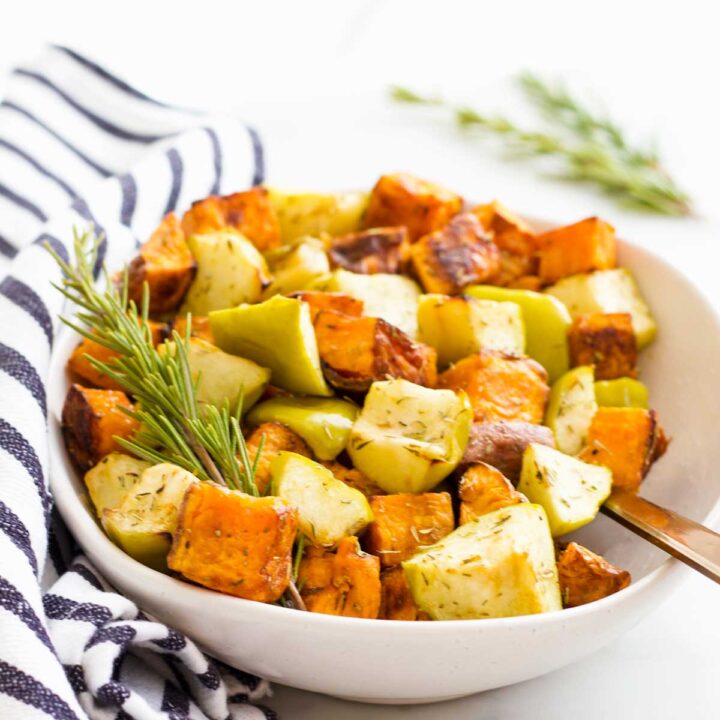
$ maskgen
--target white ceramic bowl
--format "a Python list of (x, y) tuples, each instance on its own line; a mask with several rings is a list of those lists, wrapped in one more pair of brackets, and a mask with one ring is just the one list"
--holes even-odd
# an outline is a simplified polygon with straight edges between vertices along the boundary
[[(96, 524), (81, 479), (72, 467), (63, 445), (59, 421), (68, 382), (64, 364), (78, 338), (67, 332), (57, 345), (49, 381), (51, 482), (56, 502), (66, 522), (94, 564), (110, 582), (148, 612), (195, 639), (209, 653), (229, 663), (289, 686), (367, 702), (416, 703), (444, 700), (526, 680), (574, 662), (623, 634), (667, 597), (686, 569), (603, 516), (574, 535), (633, 574), (632, 586), (599, 602), (559, 612), (514, 618), (420, 623), (354, 619), (295, 611), (226, 596), (166, 576), (137, 563), (111, 543)], [(694, 519), (714, 524), (720, 510), (720, 442), (716, 439), (720, 420), (720, 324), (712, 309), (684, 277), (653, 254), (622, 242), (619, 261), (634, 272), (659, 322), (658, 340), (642, 355), (642, 376), (651, 389), (651, 400), (673, 440), (666, 456), (654, 467), (643, 487), (643, 494)]]

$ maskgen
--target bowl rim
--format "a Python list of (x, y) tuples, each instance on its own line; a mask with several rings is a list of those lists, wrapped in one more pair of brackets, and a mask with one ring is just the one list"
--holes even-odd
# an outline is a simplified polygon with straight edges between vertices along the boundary
[[(402, 633), (429, 634), (447, 631), (449, 626), (464, 631), (483, 628), (489, 631), (502, 628), (513, 629), (539, 623), (548, 624), (580, 619), (587, 615), (612, 611), (614, 607), (648, 590), (650, 586), (664, 584), (690, 570), (677, 560), (669, 556), (656, 568), (640, 579), (614, 594), (581, 606), (548, 612), (508, 617), (447, 620), (420, 622), (349, 617), (307, 612), (299, 613), (294, 609), (237, 597), (209, 589), (152, 569), (135, 560), (114, 544), (102, 530), (90, 508), (85, 505), (76, 491), (69, 473), (75, 471), (67, 456), (60, 426), (60, 410), (54, 402), (49, 408), (49, 478), (53, 496), (63, 518), (87, 555), (86, 544), (93, 543), (95, 554), (109, 555), (117, 571), (132, 575), (140, 582), (157, 585), (159, 590), (185, 594), (191, 603), (209, 599), (242, 613), (252, 613), (257, 621), (278, 622), (301, 620), (311, 626), (338, 627), (350, 625), (373, 633), (391, 629)], [(714, 325), (714, 331), (720, 334), (720, 314), (688, 277), (655, 252), (628, 241), (618, 239), (619, 255), (625, 250), (638, 254), (641, 262), (648, 259), (676, 276), (684, 285), (687, 292), (708, 311)], [(55, 338), (47, 383), (66, 382), (66, 363), (69, 351), (80, 337), (75, 331), (63, 326)], [(701, 522), (713, 528), (720, 519), (720, 496)], [(545, 225), (548, 221), (535, 221)]]

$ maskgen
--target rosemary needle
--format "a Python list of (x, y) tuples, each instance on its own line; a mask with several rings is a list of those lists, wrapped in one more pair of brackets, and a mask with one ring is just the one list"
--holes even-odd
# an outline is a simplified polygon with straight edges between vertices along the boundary
[(562, 85), (550, 85), (529, 72), (519, 77), (520, 85), (527, 99), (545, 117), (550, 130), (528, 130), (501, 116), (484, 115), (471, 108), (449, 106), (440, 98), (423, 96), (403, 87), (391, 87), (391, 96), (396, 102), (450, 108), (459, 127), (473, 127), (500, 137), (515, 155), (522, 157), (554, 157), (562, 163), (560, 177), (571, 181), (591, 183), (627, 207), (672, 216), (688, 216), (692, 211), (690, 199), (676, 184), (662, 167), (655, 151), (633, 147), (619, 126), (608, 118), (595, 114), (578, 100)]

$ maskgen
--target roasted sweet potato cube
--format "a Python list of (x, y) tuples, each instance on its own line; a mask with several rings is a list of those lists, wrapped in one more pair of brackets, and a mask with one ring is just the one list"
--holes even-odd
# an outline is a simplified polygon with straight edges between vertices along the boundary
[(292, 393), (280, 387), (269, 384), (266, 388), (260, 400), (265, 400), (270, 399), (274, 397), (292, 397)]
[[(474, 207), (471, 212), (476, 216), (486, 230), (493, 232), (497, 236), (505, 236), (497, 245), (527, 255), (532, 254), (536, 244), (534, 240), (536, 234), (532, 227), (498, 201), (494, 201)], [(523, 237), (518, 240), (519, 245), (514, 244), (511, 234)]]
[(122, 386), (111, 378), (93, 367), (88, 357), (110, 364), (115, 359), (119, 357), (119, 353), (85, 337), (74, 350), (68, 360), (67, 366), (68, 370), (90, 385), (105, 389), (122, 390)]
[[(208, 317), (192, 315), (191, 320), (191, 337), (201, 339), (211, 343), (214, 342), (213, 336)], [(177, 331), (184, 339), (187, 329), (187, 315), (182, 315), (176, 317), (172, 323), (172, 330)]]
[(490, 234), (485, 231), (475, 215), (467, 213), (454, 217), (446, 227), (422, 237), (411, 248), (412, 261), (414, 270), (426, 292), (453, 295), (459, 294), (467, 285), (490, 282), (500, 271), (500, 253)]
[(280, 245), (281, 241), (279, 219), (268, 197), (268, 192), (265, 188), (255, 187), (249, 190), (225, 196), (212, 196), (195, 202), (182, 218), (182, 226), (186, 234), (206, 234), (221, 230), (235, 230), (247, 238), (262, 252), (269, 250)]
[(128, 297), (141, 307), (144, 283), (147, 283), (150, 295), (149, 309), (151, 313), (161, 313), (171, 311), (178, 307), (195, 276), (197, 266), (186, 241), (185, 235), (175, 214), (170, 212), (163, 220), (150, 238), (140, 249), (139, 253), (131, 262), (128, 268)]
[(314, 291), (300, 291), (289, 295), (305, 302), (309, 305), (312, 319), (314, 320), (318, 313), (322, 310), (332, 310), (353, 317), (358, 317), (362, 315), (364, 302), (346, 294), (342, 293)]
[(346, 537), (339, 541), (336, 551), (332, 552), (317, 547), (307, 547), (299, 566), (298, 581), (302, 598), (308, 611), (327, 614), (374, 619), (378, 617), (381, 596), (380, 573), (380, 564), (377, 558), (362, 551), (356, 537)]
[(477, 463), (466, 470), (459, 481), (458, 488), (460, 502), (459, 524), (464, 524), (482, 515), (508, 506), (527, 501), (526, 497), (515, 489), (509, 480), (497, 469), (484, 463)]
[(631, 581), (630, 573), (615, 566), (603, 558), (575, 542), (571, 542), (560, 554), (557, 565), (560, 585), (564, 607), (574, 607), (598, 600), (610, 595), (628, 586)]
[(351, 487), (361, 492), (368, 498), (377, 495), (385, 494), (383, 490), (358, 470), (354, 468), (349, 468), (336, 461), (322, 462), (322, 464), (331, 471), (336, 478), (342, 481)]
[(209, 588), (238, 597), (264, 602), (273, 602), (279, 599), (287, 587), (291, 578), (293, 545), (297, 531), (295, 510), (279, 497), (255, 497), (208, 482), (193, 484), (187, 491), (179, 513), (178, 524), (168, 558), (168, 567), (192, 581)]
[(256, 470), (254, 480), (260, 494), (264, 494), (269, 486), (271, 478), (270, 469), (271, 462), (278, 453), (282, 451), (292, 452), (308, 457), (312, 457), (311, 451), (302, 439), (286, 426), (278, 422), (267, 422), (259, 425), (255, 428), (246, 440), (246, 446), (250, 462), (255, 464), (258, 450), (262, 441), (262, 446), (259, 459), (257, 459)]
[(612, 226), (596, 217), (591, 217), (574, 224), (549, 231), (538, 237), (539, 253), (539, 275), (544, 284), (549, 284), (570, 275), (614, 268), (616, 263), (616, 240), (615, 231)]
[(508, 287), (515, 289), (531, 290), (536, 292), (542, 290), (542, 282), (538, 276), (534, 275), (524, 275), (519, 277), (513, 281), (508, 283)]
[(595, 414), (589, 428), (587, 445), (581, 453), (581, 459), (587, 462), (607, 466), (613, 472), (613, 486), (619, 488), (632, 491), (637, 490), (653, 462), (665, 452), (668, 442), (659, 424), (656, 411), (637, 408), (600, 407)]
[(494, 280), (495, 284), (506, 286), (511, 285), (523, 276), (533, 276), (536, 272), (538, 263), (536, 234), (530, 226), (497, 201), (476, 207), (471, 211), (479, 220), (485, 230), (493, 233), (493, 240), (499, 249), (500, 253), (500, 271)]
[(665, 433), (661, 425), (658, 423), (656, 424), (655, 439), (651, 457), (651, 464), (663, 456), (666, 452), (670, 443), (670, 439)]
[(457, 471), (462, 472), (471, 465), (485, 463), (497, 469), (515, 485), (519, 480), (522, 466), (523, 454), (528, 445), (532, 443), (555, 447), (553, 432), (546, 426), (519, 421), (498, 421), (473, 424), (466, 449)]
[[(120, 390), (124, 389), (116, 381), (94, 368), (90, 361), (89, 357), (105, 363), (111, 363), (115, 358), (120, 357), (118, 353), (88, 338), (84, 338), (71, 354), (67, 365), (69, 370), (84, 381), (95, 386), (106, 389)], [(147, 321), (153, 337), (153, 343), (157, 345), (168, 337), (168, 328), (166, 324), (153, 321)]]
[(394, 226), (405, 226), (408, 230), (410, 241), (414, 242), (422, 236), (444, 227), (454, 215), (461, 211), (463, 202), (460, 196), (436, 184), (415, 177), (406, 173), (397, 173), (381, 177), (373, 188), (363, 222), (363, 228), (372, 228)]
[(403, 568), (399, 565), (384, 570), (381, 574), (381, 581), (382, 591), (379, 618), (389, 620), (417, 621), (430, 619), (428, 615), (417, 607), (412, 596)]
[(139, 423), (122, 411), (120, 407), (132, 409), (133, 405), (126, 394), (121, 391), (104, 389), (90, 389), (74, 383), (68, 391), (62, 411), (62, 428), (66, 446), (71, 457), (80, 470), (86, 471), (93, 467), (106, 455), (112, 452), (124, 452), (115, 440), (114, 437), (128, 438), (137, 430)]
[(457, 391), (464, 390), (468, 395), (473, 408), (475, 421), (480, 423), (504, 420), (514, 420), (536, 423), (542, 422), (549, 393), (547, 374), (543, 367), (530, 358), (508, 355), (498, 351), (486, 350), (463, 359), (439, 375), (437, 386)]
[(352, 392), (364, 392), (375, 380), (383, 380), (389, 377), (402, 378), (420, 385), (433, 386), (437, 376), (435, 350), (427, 345), (414, 341), (397, 328), (379, 318), (367, 317), (350, 317), (328, 309), (316, 314), (314, 325), (319, 354), (327, 380), (337, 388)]
[(568, 338), (571, 366), (595, 365), (595, 379), (600, 380), (608, 380), (624, 377), (634, 377), (638, 374), (636, 367), (638, 351), (636, 337), (632, 322), (632, 316), (628, 313), (597, 313), (578, 316), (574, 321), (569, 331)]
[(450, 495), (444, 491), (439, 493), (376, 495), (369, 500), (374, 516), (374, 521), (368, 526), (364, 540), (364, 545), (368, 551), (380, 557), (381, 566), (386, 567), (396, 565), (412, 556), (420, 548), (434, 544), (454, 530), (454, 517)]
[(527, 273), (534, 271), (533, 261), (505, 250), (500, 249), (500, 268), (498, 272), (492, 279), (491, 284), (504, 287), (517, 287), (517, 282), (521, 277), (523, 280), (523, 284), (527, 284), (531, 287), (521, 287), (518, 289), (536, 289), (535, 285), (541, 288), (543, 286), (535, 276)]
[(359, 274), (390, 273), (402, 273), (409, 262), (410, 246), (407, 229), (402, 226), (398, 227), (374, 228), (334, 238), (328, 250), (328, 255), (333, 268), (342, 268)]

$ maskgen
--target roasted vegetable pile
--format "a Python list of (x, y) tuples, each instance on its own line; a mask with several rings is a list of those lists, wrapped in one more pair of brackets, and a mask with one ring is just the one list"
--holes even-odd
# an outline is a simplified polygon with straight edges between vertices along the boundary
[(654, 339), (656, 324), (630, 271), (617, 267), (615, 229), (596, 217), (541, 233), (496, 202), (473, 207), (452, 191), (406, 174), (384, 175), (369, 193), (293, 194), (260, 188), (195, 202), (182, 218), (169, 214), (116, 281), (145, 314), (147, 341), (162, 353), (184, 352), (201, 413), (216, 408), (243, 418), (239, 471), (252, 476), (252, 493), (226, 487), (171, 463), (132, 457), (123, 441), (143, 434), (136, 398), (95, 362), (113, 363), (113, 351), (87, 337), (67, 363), (73, 380), (61, 418), (68, 452), (81, 472), (102, 528), (115, 543), (139, 562), (233, 596), (351, 617), (409, 620), (489, 618), (546, 612), (598, 600), (629, 585), (630, 574), (564, 536), (593, 520), (613, 487), (634, 491), (669, 444), (637, 373), (638, 353)]

